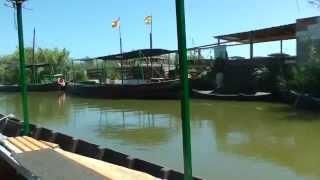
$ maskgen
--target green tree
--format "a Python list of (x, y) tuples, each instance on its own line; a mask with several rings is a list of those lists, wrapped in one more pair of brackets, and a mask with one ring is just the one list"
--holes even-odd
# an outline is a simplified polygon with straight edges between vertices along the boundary
[[(33, 49), (28, 47), (25, 50), (26, 64), (48, 64), (47, 67), (40, 68), (37, 72), (37, 74), (42, 75), (41, 80), (46, 76), (54, 74), (64, 74), (70, 70), (69, 66), (70, 62), (69, 53), (65, 48), (63, 49), (54, 48), (54, 49), (43, 48), (39, 48), (35, 50), (34, 59), (33, 58)], [(19, 53), (18, 49), (11, 54), (4, 56), (0, 57), (0, 76), (3, 78), (0, 78), (1, 83), (14, 84), (18, 84), (18, 76), (19, 70), (18, 72), (19, 60)], [(31, 79), (31, 73), (29, 70), (29, 79)]]
[(293, 73), (292, 79), (288, 79), (288, 87), (301, 93), (306, 93), (310, 94), (314, 96), (320, 97), (320, 90), (319, 92), (320, 86), (320, 49), (317, 49), (311, 46), (307, 56), (308, 60), (307, 63), (303, 64), (296, 65), (292, 70), (292, 75)]

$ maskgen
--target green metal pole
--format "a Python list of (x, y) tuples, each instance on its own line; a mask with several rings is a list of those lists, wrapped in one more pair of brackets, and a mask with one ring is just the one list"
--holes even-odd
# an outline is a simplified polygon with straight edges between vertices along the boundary
[(187, 55), (186, 40), (185, 21), (184, 0), (176, 0), (176, 14), (177, 24), (178, 46), (179, 59), (180, 69), (180, 77), (182, 85), (181, 111), (182, 120), (183, 142), (184, 167), (184, 180), (192, 180), (192, 160), (191, 143), (190, 112), (189, 91), (188, 68)]
[(25, 58), (24, 49), (23, 30), (22, 17), (22, 2), (23, 4), (24, 0), (16, 0), (15, 3), (16, 3), (17, 15), (18, 32), (19, 44), (20, 67), (20, 89), (22, 97), (23, 116), (24, 120), (23, 127), (23, 134), (25, 135), (29, 135), (29, 125), (28, 102), (27, 91), (26, 72)]

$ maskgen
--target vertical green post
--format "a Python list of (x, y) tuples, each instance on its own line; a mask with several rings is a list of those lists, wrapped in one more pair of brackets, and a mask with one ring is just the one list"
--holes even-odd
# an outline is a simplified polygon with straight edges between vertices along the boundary
[(16, 7), (17, 11), (17, 16), (18, 32), (19, 46), (20, 66), (20, 89), (22, 98), (23, 116), (24, 120), (23, 127), (23, 134), (25, 135), (29, 135), (29, 125), (28, 102), (27, 91), (26, 72), (25, 58), (24, 49), (23, 30), (22, 17), (22, 3), (26, 0), (15, 0)]
[(180, 77), (182, 85), (182, 89), (181, 108), (182, 121), (183, 141), (183, 145), (184, 165), (184, 180), (192, 180), (192, 162), (191, 141), (190, 114), (189, 91), (188, 69), (187, 54), (186, 41), (185, 18), (184, 4), (184, 0), (176, 0), (176, 14), (177, 24), (178, 46), (179, 59), (180, 69)]

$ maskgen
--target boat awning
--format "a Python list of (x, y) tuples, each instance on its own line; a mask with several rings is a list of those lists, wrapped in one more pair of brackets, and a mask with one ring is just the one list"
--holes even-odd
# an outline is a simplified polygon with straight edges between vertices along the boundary
[(215, 36), (216, 39), (224, 40), (228, 42), (236, 42), (246, 44), (251, 42), (256, 43), (273, 41), (284, 40), (295, 39), (296, 37), (296, 23), (292, 23), (294, 24), (289, 24), (285, 25), (262, 29), (245, 32), (236, 33), (232, 34), (225, 35)]
[(139, 49), (141, 50), (137, 50), (120, 54), (116, 54), (112, 55), (104, 56), (94, 58), (92, 59), (110, 60), (115, 60), (128, 59), (132, 59), (144, 57), (151, 57), (158, 56), (166, 54), (169, 54), (175, 51), (170, 50), (160, 49)]
[(37, 68), (40, 67), (46, 67), (50, 65), (47, 63), (40, 63), (38, 64), (32, 64), (26, 65), (26, 68), (37, 67)]

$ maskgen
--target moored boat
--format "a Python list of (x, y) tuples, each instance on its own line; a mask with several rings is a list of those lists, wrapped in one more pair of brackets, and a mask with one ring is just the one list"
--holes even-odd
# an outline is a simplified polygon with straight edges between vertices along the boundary
[[(42, 92), (55, 91), (59, 91), (64, 89), (64, 86), (62, 86), (59, 84), (55, 82), (51, 82), (53, 83), (34, 84), (30, 84), (26, 87), (28, 87), (28, 91), (33, 92)], [(20, 86), (18, 85), (0, 85), (0, 92), (20, 92)]]
[[(83, 140), (75, 139), (73, 137), (60, 133), (56, 133), (48, 129), (31, 125), (31, 131), (30, 136), (18, 137), (21, 131), (22, 125), (19, 120), (10, 118), (5, 120), (0, 120), (0, 132), (6, 137), (0, 136), (0, 162), (3, 161), (8, 162), (4, 168), (9, 169), (8, 174), (13, 172), (12, 169), (18, 170), (17, 173), (23, 176), (38, 175), (36, 174), (30, 174), (30, 169), (39, 168), (43, 171), (47, 172), (46, 168), (55, 163), (52, 161), (48, 161), (44, 163), (39, 163), (38, 157), (30, 163), (37, 162), (30, 167), (29, 161), (23, 157), (23, 153), (32, 153), (38, 153), (46, 156), (41, 157), (50, 159), (45, 155), (53, 155), (52, 152), (47, 153), (46, 147), (43, 152), (43, 146), (50, 146), (49, 151), (55, 151), (70, 159), (91, 170), (93, 170), (100, 174), (105, 175), (111, 179), (123, 179), (120, 177), (132, 177), (128, 179), (141, 179), (136, 177), (146, 177), (147, 180), (151, 177), (170, 180), (183, 180), (184, 176), (183, 173), (155, 164), (118, 152), (112, 150), (107, 148), (100, 148), (98, 145), (92, 144)], [(62, 177), (66, 170), (58, 171), (59, 167), (51, 170), (61, 174)], [(194, 177), (193, 180), (201, 180), (201, 178)], [(7, 177), (2, 170), (2, 177)], [(18, 157), (17, 162), (16, 159), (12, 160), (12, 157)], [(54, 160), (59, 157), (54, 155)], [(97, 177), (96, 176), (92, 176), (91, 180)], [(19, 158), (16, 154), (22, 154)], [(42, 164), (44, 166), (39, 167), (38, 164)], [(68, 177), (72, 176), (74, 174), (70, 173)], [(127, 176), (121, 176), (124, 172)], [(8, 140), (10, 144), (10, 147), (8, 146)], [(17, 147), (12, 147), (11, 145), (15, 145)], [(110, 178), (115, 176), (119, 178)], [(0, 119), (4, 116), (0, 115)], [(13, 177), (12, 173), (9, 177)], [(74, 177), (79, 177), (75, 175)]]
[(317, 98), (307, 94), (301, 94), (295, 93), (296, 95), (296, 99), (294, 103), (294, 107), (298, 109), (309, 110), (320, 110), (320, 98)]
[(180, 97), (180, 85), (179, 80), (167, 80), (169, 81), (154, 82), (139, 84), (95, 84), (92, 85), (88, 84), (79, 84), (81, 83), (70, 84), (67, 86), (66, 91), (69, 94), (84, 97), (97, 98), (120, 99), (127, 99), (125, 98), (134, 99), (176, 99)]
[[(173, 74), (177, 69), (175, 63), (171, 62), (174, 59), (170, 58), (170, 54), (176, 52), (163, 49), (142, 49), (129, 52), (93, 58), (88, 58), (76, 60), (77, 61), (88, 63), (89, 62), (95, 62), (97, 68), (93, 69), (87, 69), (85, 70), (89, 80), (79, 82), (75, 79), (73, 79), (73, 83), (69, 83), (67, 87), (67, 93), (71, 95), (94, 98), (123, 99), (178, 99), (180, 96), (180, 81)], [(111, 74), (108, 70), (106, 63), (113, 63)]]
[(272, 93), (259, 92), (252, 94), (238, 93), (240, 94), (226, 94), (216, 93), (212, 90), (206, 91), (204, 91), (192, 89), (192, 97), (194, 98), (201, 99), (205, 99), (224, 100), (245, 101), (271, 101), (273, 98)]

